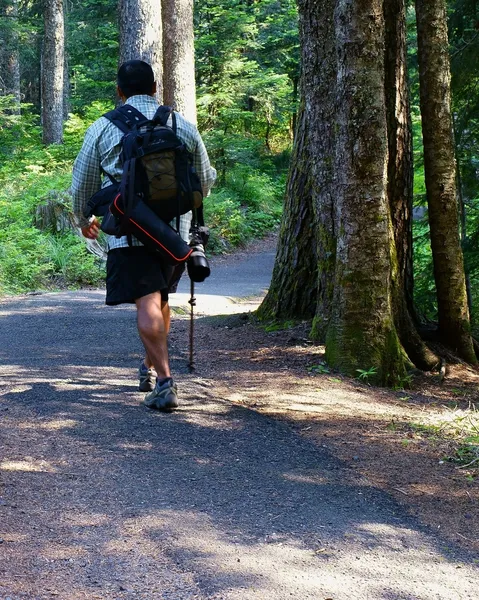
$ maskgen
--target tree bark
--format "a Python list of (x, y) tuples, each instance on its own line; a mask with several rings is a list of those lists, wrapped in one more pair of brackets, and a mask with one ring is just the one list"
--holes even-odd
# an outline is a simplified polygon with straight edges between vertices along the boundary
[(42, 62), (42, 110), (43, 144), (63, 143), (63, 95), (64, 73), (64, 31), (63, 0), (49, 0), (44, 3), (44, 13), (45, 29)]
[(298, 0), (302, 59), (301, 92), (302, 99), (275, 266), (270, 289), (259, 311), (259, 316), (280, 319), (314, 317), (311, 335), (315, 339), (326, 339), (326, 356), (329, 364), (351, 375), (357, 375), (357, 370), (371, 370), (371, 378), (382, 384), (401, 384), (410, 361), (425, 369), (434, 367), (439, 360), (424, 344), (416, 330), (412, 317), (411, 207), (412, 191), (411, 129), (407, 96), (404, 0)]
[(162, 42), (161, 0), (119, 0), (120, 40), (120, 65), (129, 60), (142, 60), (150, 64), (153, 70), (157, 86), (157, 100), (162, 103), (163, 93)]
[(337, 138), (336, 109), (337, 51), (334, 24), (334, 14), (335, 0), (323, 0), (321, 11), (315, 18), (305, 16), (314, 14), (314, 2), (308, 1), (304, 5), (300, 19), (303, 70), (305, 82), (303, 88), (309, 116), (313, 121), (307, 125), (311, 128), (310, 145), (310, 153), (314, 158), (311, 167), (313, 178), (313, 210), (315, 225), (316, 288), (317, 292), (316, 305), (311, 334), (313, 339), (324, 341), (332, 310), (333, 292), (336, 262), (337, 234), (335, 212), (335, 178), (334, 157)]
[(315, 227), (312, 203), (312, 191), (311, 160), (308, 147), (308, 115), (303, 103), (299, 111), (292, 162), (293, 166), (289, 174), (277, 251), (271, 284), (267, 295), (258, 312), (260, 318), (280, 319), (289, 317), (300, 318), (310, 318), (314, 316), (317, 299), (317, 272), (315, 248)]
[[(63, 67), (64, 71), (63, 76), (64, 77), (63, 84), (63, 120), (66, 121), (68, 120), (70, 111), (70, 91), (71, 84), (69, 70), (69, 63), (67, 49), (65, 44), (64, 57), (64, 62)], [(68, 23), (68, 3), (65, 3), (64, 8), (64, 19), (65, 23)]]
[(388, 195), (393, 223), (399, 272), (404, 284), (404, 288), (407, 304), (411, 311), (413, 307), (412, 213), (413, 203), (413, 171), (412, 164), (413, 158), (412, 137), (406, 63), (407, 58), (406, 39), (406, 13), (405, 0), (389, 0), (384, 3), (386, 34), (385, 95), (388, 132)]
[[(327, 210), (321, 211), (315, 205), (318, 196), (322, 193), (315, 181), (315, 172), (323, 170), (325, 181), (332, 167), (327, 152), (319, 152), (318, 144), (330, 144), (329, 138), (334, 120), (327, 122), (320, 118), (323, 100), (322, 93), (327, 93), (328, 83), (316, 75), (322, 72), (322, 54), (328, 42), (323, 35), (324, 22), (327, 18), (327, 11), (314, 9), (314, 0), (299, 0), (299, 30), (302, 52), (302, 69), (300, 83), (301, 102), (298, 112), (292, 160), (285, 197), (278, 247), (271, 285), (258, 313), (260, 317), (276, 319), (289, 318), (312, 318), (316, 315), (321, 284), (330, 290), (323, 280), (328, 277), (331, 260), (324, 259), (323, 265), (318, 263), (318, 249), (328, 245), (334, 247), (334, 240), (330, 239), (332, 211), (330, 206), (330, 223), (325, 217)], [(322, 337), (323, 332), (322, 325), (327, 318), (321, 311), (313, 328), (314, 338)], [(322, 231), (324, 239), (318, 242), (317, 227), (317, 215), (324, 218), (325, 225)], [(322, 0), (321, 5), (331, 5), (335, 0)], [(329, 197), (326, 191), (322, 196), (325, 203)], [(320, 164), (315, 166), (316, 158)]]
[(164, 101), (166, 105), (172, 106), (190, 121), (196, 123), (197, 118), (196, 107), (195, 68), (194, 44), (193, 9), (193, 0), (162, 0), (163, 42), (163, 79)]
[(392, 290), (394, 322), (401, 342), (409, 357), (415, 365), (425, 370), (432, 369), (439, 360), (425, 345), (416, 329), (418, 321), (413, 301), (413, 248), (412, 225), (413, 191), (413, 162), (412, 133), (407, 76), (406, 17), (406, 0), (388, 0), (384, 5), (386, 59), (385, 64), (385, 94), (388, 137), (388, 182), (387, 191), (394, 236), (393, 256), (397, 257), (396, 268), (392, 269)]
[(450, 62), (449, 58), (446, 4), (445, 0), (416, 0), (420, 89), (420, 99), (424, 148), (425, 174), (435, 280), (437, 289), (439, 332), (442, 340), (465, 360), (473, 364), (477, 363), (470, 332), (470, 320), (467, 299), (464, 269), (464, 263), (459, 234), (459, 213), (457, 199), (457, 185), (450, 88)]
[(0, 95), (13, 96), (13, 106), (10, 112), (20, 114), (21, 91), (20, 88), (20, 69), (19, 46), (18, 33), (16, 28), (18, 17), (18, 0), (11, 0), (5, 7), (2, 12), (4, 23), (1, 29), (0, 42)]
[(326, 345), (326, 356), (328, 363), (353, 376), (358, 369), (368, 370), (374, 368), (376, 381), (387, 384), (400, 380), (405, 374), (405, 358), (396, 331), (392, 310), (392, 270), (394, 243), (387, 192), (388, 143), (385, 99), (385, 30), (382, 0), (338, 0), (335, 13), (335, 23), (338, 48), (338, 128), (336, 162), (337, 182), (336, 208), (337, 237), (336, 271), (333, 309), (327, 332)]

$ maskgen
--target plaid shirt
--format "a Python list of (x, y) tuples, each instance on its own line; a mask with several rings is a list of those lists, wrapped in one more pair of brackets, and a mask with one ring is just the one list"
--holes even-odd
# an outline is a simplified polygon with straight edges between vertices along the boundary
[[(83, 212), (91, 196), (101, 188), (108, 186), (112, 182), (102, 173), (107, 173), (117, 180), (121, 180), (122, 166), (120, 162), (121, 142), (124, 134), (120, 129), (103, 116), (89, 127), (85, 135), (83, 146), (74, 162), (72, 184), (73, 209), (79, 228), (88, 225), (88, 219), (84, 217)], [(186, 146), (193, 156), (193, 163), (201, 182), (204, 196), (207, 196), (216, 179), (216, 170), (211, 166), (207, 152), (202, 139), (196, 127), (176, 112), (177, 136)], [(129, 98), (127, 104), (132, 106), (142, 113), (146, 118), (152, 119), (158, 107), (156, 99), (147, 95), (138, 95)], [(188, 242), (191, 217), (191, 212), (180, 217), (180, 235)], [(108, 250), (128, 246), (127, 236), (117, 238), (113, 236), (108, 236)], [(143, 245), (133, 237), (132, 245)], [(172, 125), (170, 116), (168, 125)], [(176, 221), (171, 224), (176, 227)]]

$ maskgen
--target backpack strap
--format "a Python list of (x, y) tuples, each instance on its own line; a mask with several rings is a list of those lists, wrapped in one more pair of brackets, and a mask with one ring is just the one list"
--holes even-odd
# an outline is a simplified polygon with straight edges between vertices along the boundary
[(119, 128), (125, 134), (129, 132), (135, 126), (147, 120), (143, 114), (132, 106), (126, 104), (103, 115), (106, 118)]
[(153, 119), (153, 121), (158, 122), (161, 126), (166, 126), (171, 114), (172, 120), (172, 126), (171, 128), (176, 135), (176, 128), (177, 130), (176, 121), (176, 116), (174, 110), (170, 106), (161, 105), (157, 110)]

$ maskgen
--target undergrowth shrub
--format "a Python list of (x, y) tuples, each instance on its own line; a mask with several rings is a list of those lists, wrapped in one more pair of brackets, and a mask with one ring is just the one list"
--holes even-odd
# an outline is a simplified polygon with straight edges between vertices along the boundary
[[(33, 226), (38, 205), (45, 203), (55, 190), (63, 196), (70, 186), (72, 164), (81, 146), (86, 128), (93, 121), (113, 107), (107, 103), (94, 102), (83, 108), (81, 115), (71, 115), (65, 126), (63, 144), (47, 146), (42, 145), (38, 116), (27, 106), (22, 107), (22, 117), (8, 115), (0, 106), (0, 124), (5, 141), (0, 148), (0, 293), (18, 293), (35, 290), (98, 284), (104, 279), (104, 267), (87, 249), (83, 239), (70, 232), (64, 233), (40, 231)], [(242, 135), (214, 132), (206, 137), (206, 143), (212, 162), (218, 169), (218, 180), (210, 195), (205, 201), (205, 218), (211, 232), (208, 254), (223, 252), (246, 243), (253, 238), (261, 237), (279, 225), (286, 174), (286, 151), (278, 155), (267, 152), (259, 141)]]

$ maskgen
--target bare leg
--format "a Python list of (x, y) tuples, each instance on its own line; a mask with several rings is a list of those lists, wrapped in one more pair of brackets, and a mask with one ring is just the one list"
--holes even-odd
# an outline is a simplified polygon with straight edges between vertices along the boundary
[[(165, 330), (168, 337), (170, 327), (170, 308), (168, 303), (162, 302), (161, 305), (161, 309), (163, 316)], [(154, 364), (147, 351), (146, 352), (144, 362), (145, 366), (149, 369), (153, 367)]]
[(146, 354), (145, 364), (149, 367), (153, 365), (159, 378), (166, 378), (171, 376), (169, 364), (167, 341), (167, 336), (169, 328), (169, 308), (167, 303), (161, 300), (161, 295), (158, 291), (136, 300), (137, 312), (137, 322), (139, 334), (145, 348)]

